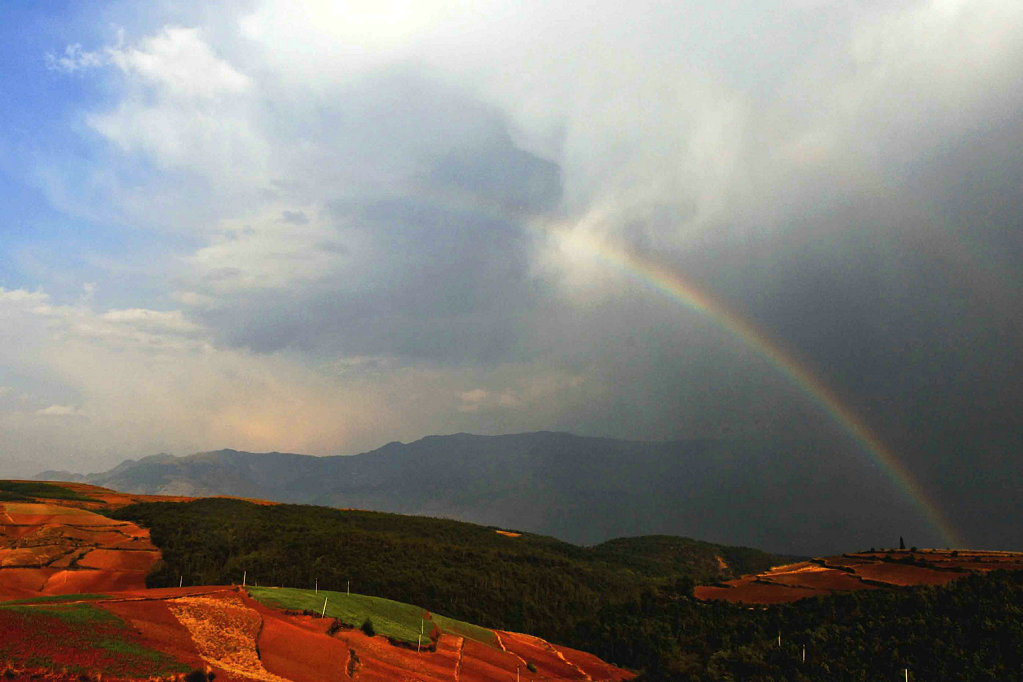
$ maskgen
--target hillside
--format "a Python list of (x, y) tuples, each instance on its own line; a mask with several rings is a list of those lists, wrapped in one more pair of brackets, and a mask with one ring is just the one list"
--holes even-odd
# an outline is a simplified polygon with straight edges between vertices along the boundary
[[(6, 679), (95, 680), (180, 679), (207, 679), (208, 672), (220, 680), (293, 680), (356, 679), (366, 682), (403, 679), (474, 682), (510, 678), (520, 670), (543, 679), (619, 681), (632, 678), (633, 674), (605, 663), (593, 655), (528, 635), (478, 627), (465, 621), (428, 612), (423, 607), (363, 594), (323, 590), (189, 585), (150, 590), (145, 584), (147, 573), (161, 565), (160, 552), (150, 541), (149, 529), (98, 514), (124, 504), (131, 497), (86, 485), (0, 481), (0, 528), (0, 674)], [(243, 501), (214, 500), (219, 505), (267, 508)], [(189, 506), (181, 502), (164, 502), (145, 506)], [(216, 548), (205, 544), (194, 548), (200, 553)], [(74, 505), (92, 505), (93, 512)]]
[(778, 441), (699, 440), (664, 442), (634, 442), (542, 432), (500, 436), (453, 435), (428, 437), (409, 444), (393, 443), (361, 455), (321, 457), (282, 453), (245, 453), (229, 449), (180, 457), (158, 455), (124, 463), (107, 472), (87, 476), (89, 482), (133, 493), (203, 496), (224, 495), (452, 518), (481, 524), (517, 528), (581, 544), (596, 544), (616, 537), (646, 535), (697, 537), (722, 544), (751, 546), (804, 555), (840, 552), (849, 546), (871, 546), (902, 534), (926, 544), (933, 531), (879, 472), (860, 459), (834, 451)]
[(163, 564), (149, 576), (149, 586), (231, 583), (247, 575), (253, 584), (292, 587), (352, 588), (473, 621), (484, 626), (537, 634), (548, 639), (568, 641), (581, 614), (592, 613), (608, 602), (622, 602), (647, 590), (671, 584), (682, 574), (694, 580), (724, 580), (785, 562), (785, 558), (750, 549), (720, 546), (683, 538), (630, 538), (584, 548), (545, 536), (449, 520), (299, 505), (262, 505), (231, 499), (201, 499), (185, 503), (142, 503), (121, 508), (110, 515), (148, 528), (163, 553)]
[[(616, 539), (594, 547), (578, 547), (549, 537), (447, 520), (228, 499), (154, 501), (78, 483), (0, 482), (0, 494), (19, 498), (1, 502), (4, 533), (14, 543), (0, 554), (0, 588), (21, 569), (3, 564), (6, 556), (67, 557), (66, 541), (90, 526), (81, 522), (101, 511), (115, 518), (92, 522), (109, 529), (135, 528), (161, 555), (146, 579), (151, 587), (111, 585), (100, 594), (68, 594), (85, 576), (100, 577), (116, 567), (69, 561), (70, 581), (49, 580), (17, 601), (0, 602), (0, 631), (15, 635), (0, 642), (0, 672), (14, 678), (43, 674), (62, 681), (103, 670), (105, 679), (175, 674), (208, 666), (220, 680), (275, 679), (320, 680), (328, 670), (339, 679), (382, 680), (404, 679), (478, 681), (537, 675), (537, 679), (628, 679), (631, 674), (604, 661), (639, 671), (643, 680), (769, 680), (898, 679), (908, 668), (911, 679), (1012, 679), (1022, 659), (1023, 571), (1005, 571), (1022, 563), (1019, 553), (917, 550), (855, 553), (769, 569), (782, 559), (753, 550), (663, 536)], [(692, 598), (693, 583), (709, 580), (738, 596), (747, 583), (756, 589), (814, 589), (814, 598), (759, 607)], [(874, 589), (829, 593), (840, 573)], [(82, 553), (119, 549), (111, 534), (108, 546), (78, 546)], [(238, 583), (241, 574), (247, 590), (200, 582)], [(529, 623), (532, 636), (513, 625)]]

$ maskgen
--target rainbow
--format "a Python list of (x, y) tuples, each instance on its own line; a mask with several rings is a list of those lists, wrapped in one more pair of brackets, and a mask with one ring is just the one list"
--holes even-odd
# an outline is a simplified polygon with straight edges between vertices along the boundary
[(960, 535), (920, 484), (895, 454), (852, 409), (848, 407), (830, 387), (780, 344), (713, 295), (687, 279), (677, 270), (593, 236), (589, 223), (602, 221), (602, 213), (598, 208), (574, 223), (529, 217), (465, 194), (446, 194), (432, 189), (416, 193), (423, 199), (442, 209), (499, 220), (507, 224), (528, 227), (536, 233), (559, 240), (574, 253), (584, 252), (590, 257), (617, 270), (690, 309), (707, 316), (747, 347), (763, 357), (858, 444), (869, 457), (876, 462), (887, 477), (905, 494), (948, 547), (963, 548), (964, 543)]
[[(685, 306), (709, 317), (745, 345), (764, 357), (785, 377), (834, 421), (877, 463), (888, 478), (905, 493), (940, 536), (948, 547), (964, 547), (960, 535), (901, 461), (854, 411), (844, 404), (833, 390), (781, 345), (706, 290), (699, 287), (678, 272), (652, 260), (593, 237), (580, 235), (581, 230), (573, 230), (570, 237), (573, 250), (584, 249), (592, 256)], [(568, 230), (547, 224), (540, 228), (550, 233), (569, 233)]]

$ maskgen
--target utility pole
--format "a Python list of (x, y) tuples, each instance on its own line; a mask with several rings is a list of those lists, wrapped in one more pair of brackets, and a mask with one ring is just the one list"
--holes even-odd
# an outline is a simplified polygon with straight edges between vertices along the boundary
[(180, 575), (179, 573), (179, 588), (181, 588), (183, 584), (183, 575)]
[(350, 579), (348, 579), (346, 585), (346, 596), (350, 596)]
[(325, 617), (324, 616), (327, 603), (327, 598), (325, 595), (325, 598), (323, 606), (321, 612), (321, 618)]
[(247, 573), (247, 571), (243, 571), (243, 587), (247, 586), (246, 585)]
[(314, 592), (317, 593), (318, 593), (318, 580), (317, 578), (314, 582)]

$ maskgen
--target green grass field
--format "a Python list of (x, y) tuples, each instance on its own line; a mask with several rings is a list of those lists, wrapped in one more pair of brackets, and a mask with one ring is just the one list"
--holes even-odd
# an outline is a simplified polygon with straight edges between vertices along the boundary
[(91, 600), (110, 599), (109, 595), (99, 594), (89, 594), (73, 593), (69, 594), (57, 595), (5, 601), (0, 601), (0, 606), (24, 605), (54, 603), (84, 601)]
[(497, 643), (493, 632), (484, 628), (436, 614), (430, 614), (430, 619), (423, 624), (424, 608), (382, 598), (323, 590), (319, 591), (291, 588), (248, 587), (248, 592), (252, 597), (269, 606), (292, 610), (308, 610), (320, 614), (326, 598), (325, 616), (338, 619), (346, 625), (359, 628), (368, 617), (371, 621), (376, 634), (415, 645), (419, 637), (421, 624), (425, 642), (434, 624), (443, 632), (459, 635), (492, 646)]

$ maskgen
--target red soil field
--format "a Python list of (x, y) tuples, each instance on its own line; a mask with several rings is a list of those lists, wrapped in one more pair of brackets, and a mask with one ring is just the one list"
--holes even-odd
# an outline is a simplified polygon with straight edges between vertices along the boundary
[(57, 569), (35, 568), (5, 568), (0, 571), (0, 600), (28, 598), (40, 595), (40, 591), (48, 579), (55, 573)]
[[(94, 569), (58, 571), (51, 576), (40, 592), (31, 596), (51, 596), (65, 594), (88, 594), (117, 592), (142, 588), (145, 583), (146, 571), (109, 571)], [(0, 572), (0, 580), (4, 577)]]
[(886, 586), (941, 585), (973, 572), (985, 572), (997, 569), (1023, 569), (1023, 553), (967, 550), (927, 550), (915, 551), (889, 550), (841, 555), (773, 568), (760, 574), (744, 576), (720, 586), (708, 585), (696, 587), (694, 594), (697, 599), (766, 604), (786, 602), (833, 592), (866, 589), (882, 589)]
[(160, 557), (159, 551), (150, 543), (148, 531), (128, 522), (115, 520), (84, 510), (56, 504), (16, 503), (0, 502), (0, 600), (62, 594), (111, 591), (144, 588), (146, 574)]
[(36, 547), (28, 547), (0, 550), (0, 567), (42, 567), (52, 563), (65, 555), (67, 550), (57, 545)]
[[(315, 682), (326, 679), (337, 679), (343, 676), (349, 657), (349, 645), (345, 642), (325, 635), (327, 619), (320, 620), (324, 632), (314, 632), (287, 619), (269, 614), (268, 610), (258, 609), (263, 619), (263, 625), (258, 638), (258, 647), (264, 667), (270, 672), (298, 682)], [(295, 651), (302, 651), (302, 656), (296, 656)], [(249, 605), (255, 600), (246, 600)]]
[(740, 602), (750, 604), (769, 604), (789, 602), (805, 598), (827, 594), (827, 591), (802, 588), (796, 588), (780, 585), (758, 582), (754, 580), (747, 581), (741, 580), (731, 581), (732, 587), (698, 586), (694, 591), (695, 598), (705, 600), (722, 600), (732, 602)]
[(457, 657), (452, 655), (451, 647), (446, 646), (439, 653), (427, 651), (418, 654), (414, 649), (391, 645), (384, 637), (368, 637), (358, 629), (339, 632), (336, 636), (354, 650), (360, 662), (358, 679), (390, 680), (405, 679), (436, 680), (452, 680), (457, 666)]
[(107, 570), (132, 571), (140, 571), (147, 572), (159, 557), (159, 552), (155, 550), (130, 550), (96, 549), (87, 553), (78, 561), (78, 565), (87, 568), (93, 568)]
[(87, 511), (54, 504), (47, 504), (3, 502), (5, 514), (1, 517), (4, 524), (26, 526), (63, 525), (86, 527), (121, 525), (125, 522), (116, 521)]
[[(522, 668), (527, 677), (575, 679), (585, 679), (585, 673), (580, 669), (566, 660), (555, 648), (543, 640), (527, 635), (502, 631), (498, 633), (505, 649), (523, 660)], [(526, 663), (532, 663), (537, 669), (536, 673), (526, 670)]]
[(516, 667), (523, 665), (519, 659), (513, 655), (488, 646), (471, 639), (465, 639), (463, 644), (461, 662), (458, 679), (462, 682), (485, 682), (497, 679), (509, 679), (509, 670), (513, 676)]
[(636, 676), (634, 674), (605, 662), (594, 655), (559, 645), (556, 645), (556, 649), (577, 668), (594, 680), (630, 680)]
[(898, 586), (921, 585), (938, 585), (947, 583), (956, 578), (961, 577), (967, 573), (958, 573), (946, 570), (938, 571), (926, 568), (888, 562), (879, 562), (874, 564), (861, 566), (856, 568), (857, 574), (866, 580), (872, 580)]
[(189, 633), (174, 616), (164, 601), (152, 599), (136, 600), (126, 601), (111, 601), (103, 603), (102, 607), (120, 617), (135, 629), (143, 643), (152, 648), (164, 652), (193, 669), (203, 669), (205, 665), (197, 651)]

